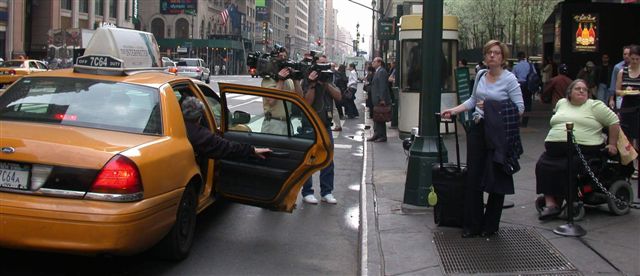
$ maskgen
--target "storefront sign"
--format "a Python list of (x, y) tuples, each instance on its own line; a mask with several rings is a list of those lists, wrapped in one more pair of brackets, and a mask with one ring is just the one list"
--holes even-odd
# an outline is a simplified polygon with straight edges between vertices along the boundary
[(378, 21), (378, 38), (381, 40), (393, 40), (397, 39), (397, 32), (396, 19), (395, 17), (392, 17), (388, 18), (383, 18)]
[(598, 46), (599, 34), (600, 30), (598, 24), (598, 14), (581, 14), (574, 16), (574, 28), (573, 51), (576, 52), (594, 52), (598, 51)]

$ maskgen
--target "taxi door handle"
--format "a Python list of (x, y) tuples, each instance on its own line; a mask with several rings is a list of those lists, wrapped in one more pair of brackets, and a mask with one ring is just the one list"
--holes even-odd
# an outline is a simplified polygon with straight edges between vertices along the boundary
[(289, 157), (290, 153), (288, 152), (278, 152), (274, 151), (270, 153), (271, 156), (276, 157), (284, 158), (285, 157)]

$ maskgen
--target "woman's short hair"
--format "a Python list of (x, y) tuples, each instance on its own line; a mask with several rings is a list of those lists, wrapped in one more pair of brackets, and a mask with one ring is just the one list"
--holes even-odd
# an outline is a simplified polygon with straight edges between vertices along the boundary
[(502, 66), (506, 68), (508, 58), (510, 57), (510, 53), (508, 48), (507, 45), (497, 40), (491, 40), (485, 44), (483, 48), (483, 55), (486, 55), (490, 50), (493, 46), (499, 46), (501, 50), (502, 56)]
[(587, 82), (585, 80), (581, 79), (576, 79), (569, 85), (565, 93), (565, 98), (570, 101), (571, 99), (571, 93), (573, 89), (577, 83), (581, 82), (587, 86)]

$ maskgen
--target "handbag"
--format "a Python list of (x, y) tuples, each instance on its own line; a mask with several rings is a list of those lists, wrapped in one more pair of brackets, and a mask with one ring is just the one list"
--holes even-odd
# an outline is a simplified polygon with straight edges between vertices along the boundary
[(352, 100), (354, 95), (353, 96), (354, 91), (351, 89), (347, 88), (347, 89), (343, 91), (343, 93), (342, 97), (347, 100)]
[(382, 123), (391, 121), (391, 107), (388, 105), (379, 104), (374, 106), (373, 111), (373, 121), (376, 122), (382, 122)]

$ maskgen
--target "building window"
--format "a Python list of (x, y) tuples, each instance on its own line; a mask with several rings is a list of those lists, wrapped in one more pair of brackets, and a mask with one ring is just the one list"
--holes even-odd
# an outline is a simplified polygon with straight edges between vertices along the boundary
[(130, 0), (126, 0), (125, 3), (124, 8), (125, 6), (125, 14), (124, 12), (125, 19), (129, 20), (130, 18), (129, 1), (132, 1)]
[(186, 19), (182, 18), (181, 18), (176, 21), (176, 22), (175, 30), (176, 38), (185, 38), (183, 39), (189, 38), (189, 23)]
[(84, 13), (88, 13), (88, 1), (90, 0), (80, 0), (79, 3), (79, 12)]
[(104, 16), (104, 6), (103, 1), (105, 0), (95, 0), (95, 14), (100, 16)]
[(117, 10), (116, 0), (109, 0), (109, 17), (114, 18), (116, 17), (116, 8)]
[(72, 8), (72, 0), (62, 0), (61, 3), (61, 7), (62, 9), (71, 10)]
[(153, 20), (151, 24), (151, 34), (152, 32), (156, 39), (163, 39), (164, 37), (165, 24), (163, 20), (159, 18), (157, 18)]

